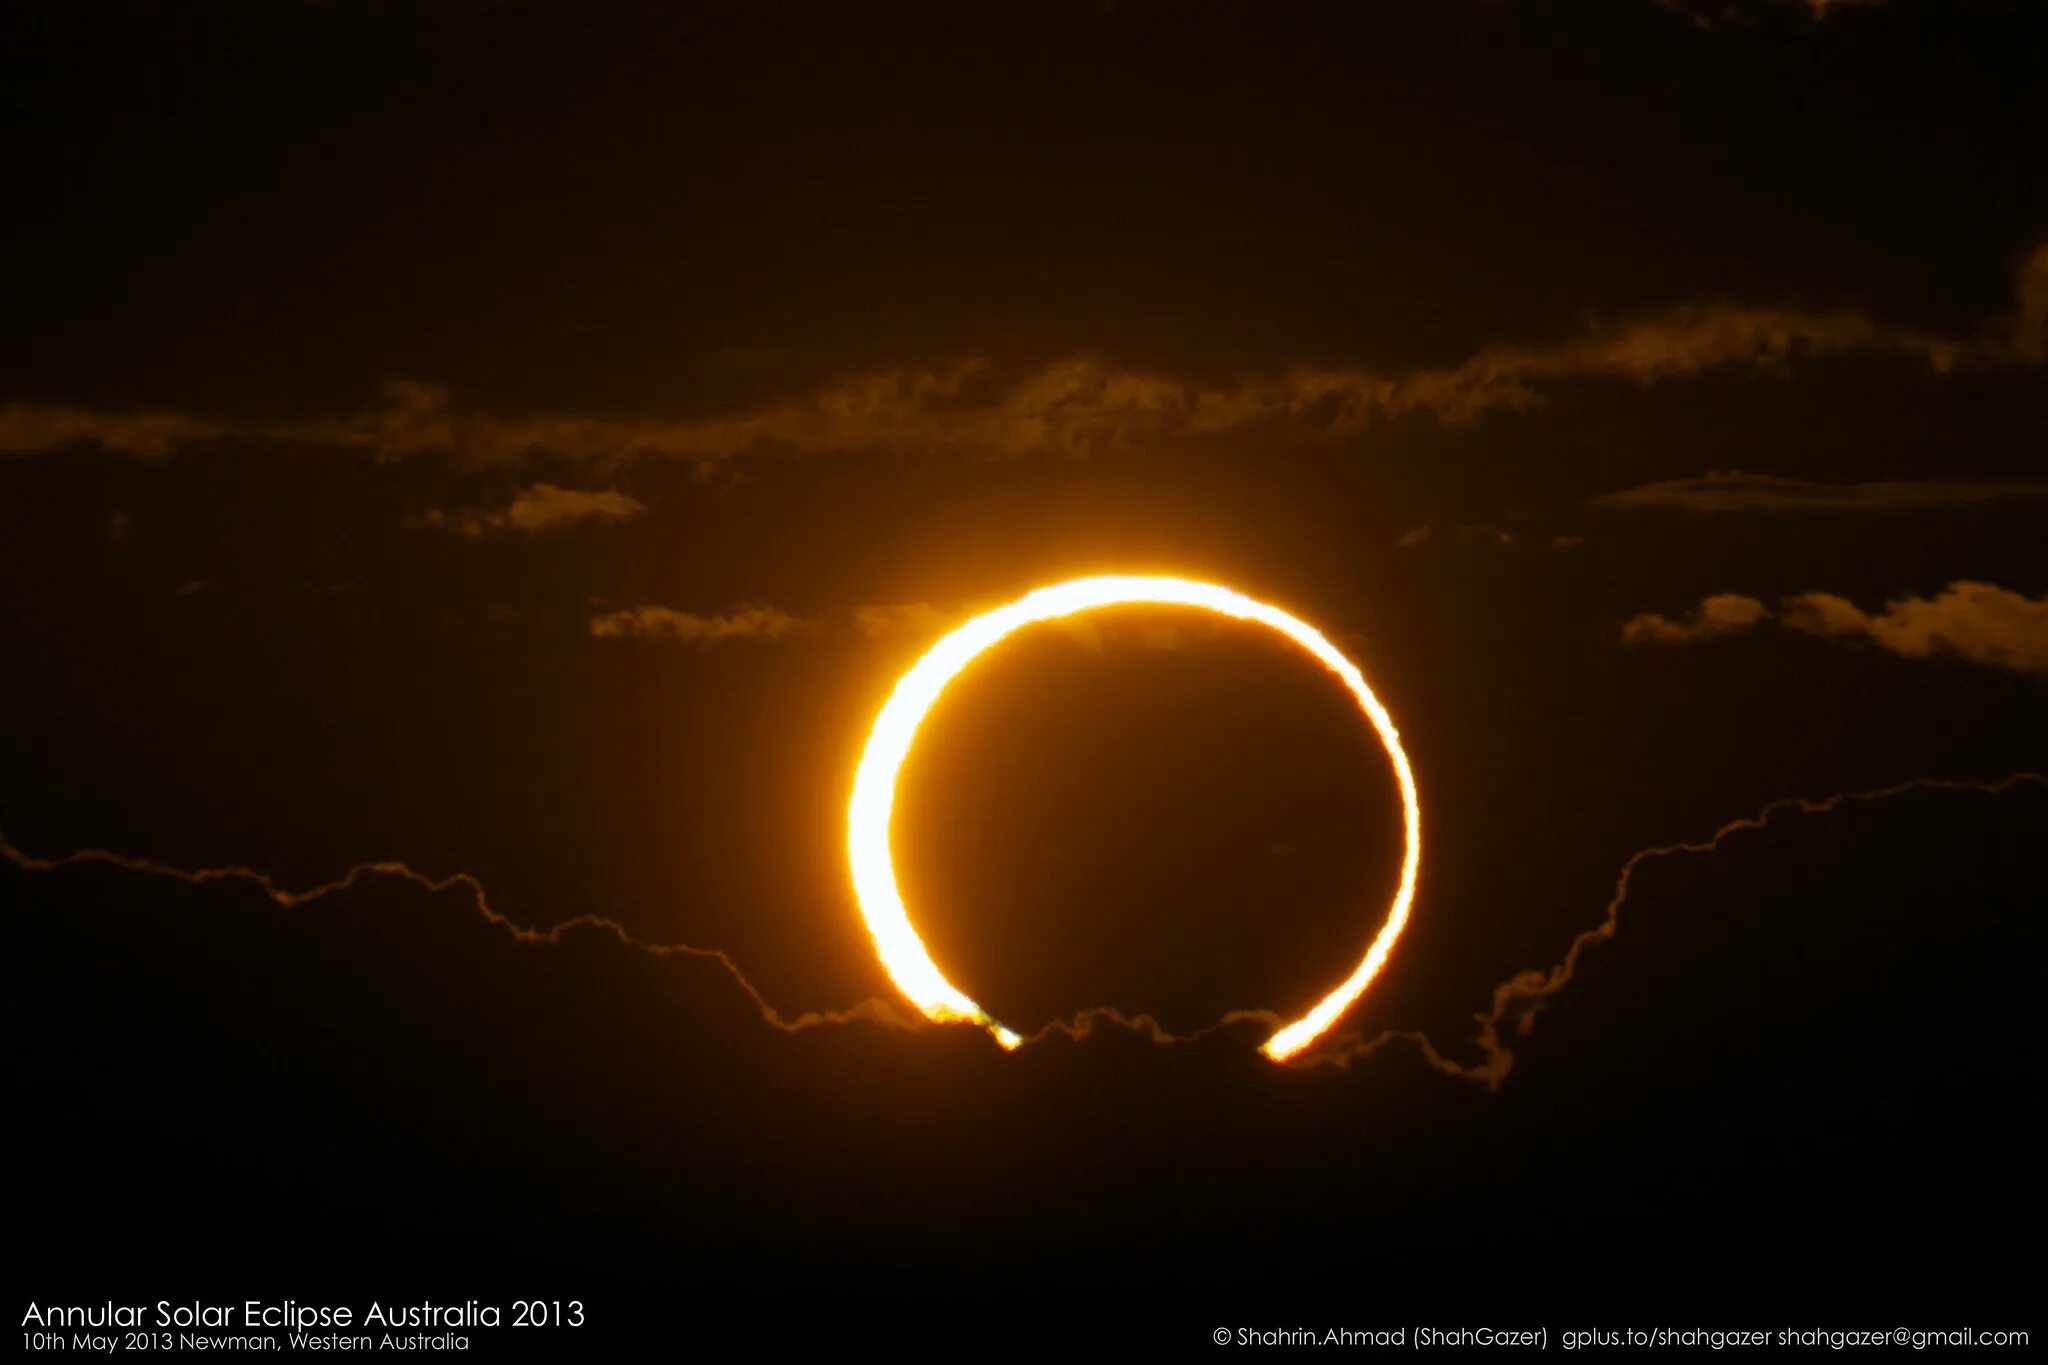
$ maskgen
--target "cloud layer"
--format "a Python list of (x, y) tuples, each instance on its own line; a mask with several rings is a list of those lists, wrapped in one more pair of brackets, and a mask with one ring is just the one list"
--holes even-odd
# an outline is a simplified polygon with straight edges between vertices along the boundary
[(1719, 594), (1708, 597), (1686, 616), (1674, 620), (1655, 613), (1644, 613), (1625, 623), (1622, 632), (1623, 642), (1633, 644), (1680, 644), (1746, 631), (1769, 617), (1770, 611), (1759, 599), (1736, 594)]
[[(1952, 656), (1983, 665), (2022, 672), (2048, 674), (2048, 593), (2032, 598), (1992, 584), (1959, 579), (1933, 598), (1910, 596), (1892, 599), (1878, 612), (1867, 612), (1840, 595), (1815, 591), (1784, 598), (1774, 618), (1782, 627), (1822, 638), (1866, 642), (1907, 659)], [(1679, 644), (1746, 631), (1773, 618), (1771, 610), (1754, 597), (1725, 593), (1707, 598), (1693, 612), (1677, 621), (1649, 612), (1624, 624), (1622, 641), (1633, 644)]]
[[(1478, 1059), (1458, 1062), (1426, 1034), (1414, 1029), (1390, 1029), (1375, 1034), (1337, 1033), (1290, 1065), (1346, 1068), (1392, 1044), (1412, 1044), (1429, 1067), (1498, 1091), (1518, 1060), (1507, 1039), (1528, 1036), (1542, 1007), (1571, 984), (1586, 953), (1614, 938), (1637, 871), (1648, 862), (1684, 855), (1712, 855), (1734, 836), (1764, 829), (1781, 813), (1823, 817), (1848, 805), (1876, 802), (1925, 791), (1972, 792), (1998, 796), (2024, 786), (2048, 784), (2041, 772), (2017, 771), (1995, 781), (1917, 777), (1882, 788), (1842, 792), (1819, 799), (1783, 798), (1721, 826), (1705, 839), (1641, 848), (1623, 863), (1599, 922), (1573, 937), (1560, 959), (1547, 970), (1525, 970), (1494, 986), (1489, 1010), (1476, 1014)], [(280, 909), (297, 909), (350, 892), (372, 879), (403, 880), (434, 894), (458, 890), (487, 922), (525, 944), (561, 945), (579, 931), (602, 935), (635, 952), (716, 962), (749, 1000), (765, 1025), (789, 1035), (820, 1027), (863, 1023), (899, 1029), (926, 1029), (927, 1022), (880, 998), (868, 998), (846, 1009), (786, 1013), (777, 1009), (724, 949), (642, 940), (615, 919), (591, 912), (544, 928), (519, 924), (494, 906), (477, 876), (462, 872), (435, 877), (395, 860), (358, 863), (334, 880), (301, 890), (287, 889), (268, 873), (242, 864), (191, 869), (93, 847), (56, 857), (38, 857), (22, 851), (0, 832), (0, 858), (27, 872), (49, 873), (80, 865), (100, 865), (201, 886), (232, 882), (253, 886)], [(1125, 1029), (1160, 1046), (1193, 1043), (1245, 1022), (1271, 1027), (1280, 1020), (1270, 1009), (1233, 1009), (1189, 1033), (1173, 1034), (1151, 1016), (1098, 1006), (1050, 1023), (1021, 1041), (1028, 1046), (1063, 1037), (1078, 1042), (1109, 1028)]]
[(1699, 479), (1656, 482), (1596, 497), (1591, 505), (1610, 511), (1669, 510), (1696, 512), (1883, 511), (2048, 497), (2048, 482), (1965, 480), (1892, 481), (1833, 484), (1731, 471), (1714, 471)]
[(779, 609), (760, 605), (741, 605), (722, 615), (699, 615), (658, 605), (640, 605), (593, 617), (588, 624), (589, 635), (601, 639), (632, 639), (652, 641), (677, 641), (706, 646), (737, 640), (780, 639), (806, 629), (806, 622)]
[(30, 453), (85, 442), (159, 461), (190, 445), (223, 440), (258, 440), (362, 450), (387, 461), (440, 451), (472, 464), (497, 464), (538, 452), (602, 466), (640, 457), (711, 465), (751, 453), (951, 452), (987, 456), (1080, 454), (1278, 426), (1331, 438), (1414, 415), (1459, 426), (1491, 412), (1536, 407), (1547, 388), (1571, 381), (1658, 383), (1727, 368), (1779, 373), (1796, 361), (1853, 355), (1904, 357), (1940, 374), (1971, 365), (2040, 364), (2048, 352), (2048, 244), (2029, 255), (2015, 282), (2016, 310), (1975, 337), (1945, 337), (1846, 311), (1827, 312), (1722, 304), (1682, 308), (1593, 328), (1558, 344), (1487, 346), (1458, 366), (1384, 374), (1356, 368), (1303, 366), (1218, 386), (1122, 366), (1092, 355), (1071, 356), (1022, 372), (1003, 372), (979, 358), (857, 375), (747, 411), (686, 420), (640, 420), (560, 414), (509, 416), (462, 409), (444, 387), (410, 380), (388, 384), (381, 405), (336, 418), (286, 423), (213, 419), (172, 412), (110, 413), (18, 402), (0, 407), (0, 453)]
[(577, 525), (628, 520), (647, 512), (647, 505), (612, 488), (589, 490), (566, 488), (543, 482), (519, 490), (505, 506), (487, 509), (430, 509), (416, 523), (422, 527), (452, 530), (472, 540), (497, 532), (528, 534), (557, 530)]

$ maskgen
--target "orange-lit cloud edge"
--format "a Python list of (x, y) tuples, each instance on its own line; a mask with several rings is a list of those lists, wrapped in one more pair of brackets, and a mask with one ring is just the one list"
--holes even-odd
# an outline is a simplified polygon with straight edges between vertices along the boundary
[(1165, 576), (1100, 576), (1070, 580), (1034, 591), (1009, 604), (977, 615), (941, 638), (902, 676), (874, 722), (856, 773), (848, 811), (847, 851), (855, 895), (878, 958), (897, 989), (931, 1021), (980, 1024), (1008, 1049), (1024, 1041), (944, 977), (913, 925), (894, 875), (890, 833), (898, 777), (922, 722), (950, 683), (981, 655), (1023, 627), (1101, 608), (1137, 605), (1194, 608), (1272, 628), (1305, 650), (1343, 683), (1375, 729), (1391, 761), (1402, 799), (1405, 844), (1399, 883), (1383, 924), (1350, 974), (1304, 1013), (1273, 1032), (1260, 1050), (1273, 1061), (1285, 1062), (1311, 1046), (1354, 1004), (1381, 971), (1410, 914), (1420, 861), (1420, 812), (1414, 776), (1391, 717), (1355, 665), (1316, 628), (1277, 608), (1218, 585)]
[[(1551, 968), (1520, 971), (1492, 989), (1490, 1008), (1476, 1015), (1478, 1061), (1461, 1063), (1418, 1030), (1402, 1029), (1349, 1038), (1298, 1057), (1297, 1064), (1345, 1068), (1393, 1043), (1411, 1043), (1426, 1064), (1440, 1072), (1498, 1091), (1517, 1062), (1507, 1040), (1529, 1034), (1542, 1007), (1571, 984), (1586, 953), (1614, 938), (1640, 868), (1658, 860), (1711, 855), (1740, 835), (1764, 829), (1781, 815), (1821, 819), (1852, 805), (1890, 801), (1918, 793), (1973, 793), (1996, 798), (2023, 786), (2048, 788), (2048, 774), (2023, 769), (1996, 779), (1916, 777), (1875, 788), (1839, 792), (1819, 798), (1782, 797), (1749, 814), (1728, 821), (1701, 838), (1639, 849), (1622, 864), (1598, 922), (1577, 934)], [(301, 889), (282, 887), (269, 873), (243, 865), (185, 868), (102, 848), (83, 848), (52, 858), (23, 852), (0, 831), (0, 859), (25, 872), (51, 874), (70, 868), (98, 865), (198, 886), (239, 885), (251, 887), (280, 909), (297, 909), (328, 901), (379, 878), (408, 883), (431, 895), (458, 892), (484, 920), (524, 945), (556, 945), (585, 930), (658, 958), (700, 960), (716, 965), (750, 1001), (763, 1024), (788, 1036), (856, 1022), (909, 1030), (926, 1020), (906, 1018), (895, 1004), (875, 997), (848, 1008), (785, 1013), (772, 1004), (731, 955), (720, 949), (643, 940), (618, 921), (592, 912), (542, 928), (520, 924), (492, 903), (481, 880), (465, 872), (435, 876), (398, 861), (359, 862), (332, 880)], [(1280, 1023), (1278, 1016), (1263, 1010), (1235, 1010), (1187, 1034), (1170, 1033), (1149, 1015), (1127, 1015), (1113, 1008), (1096, 1007), (1052, 1024), (1023, 1043), (1059, 1036), (1079, 1041), (1105, 1026), (1126, 1029), (1159, 1045), (1191, 1044), (1239, 1022)]]

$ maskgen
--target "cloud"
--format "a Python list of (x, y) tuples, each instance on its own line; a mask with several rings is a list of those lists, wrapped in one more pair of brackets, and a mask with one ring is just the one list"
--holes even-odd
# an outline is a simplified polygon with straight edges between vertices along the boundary
[(648, 511), (645, 504), (612, 488), (589, 490), (566, 488), (547, 483), (536, 483), (518, 491), (507, 505), (493, 509), (431, 509), (415, 523), (422, 527), (453, 530), (468, 538), (477, 539), (494, 532), (533, 533), (554, 530), (580, 524), (629, 520)]
[[(1784, 598), (1776, 618), (1781, 627), (1821, 638), (1867, 642), (1902, 657), (1918, 659), (1946, 655), (1987, 666), (2022, 672), (2048, 674), (2048, 594), (2033, 598), (1987, 583), (1959, 579), (1933, 598), (1909, 596), (1889, 600), (1881, 611), (1870, 614), (1840, 595), (1815, 591)], [(1636, 617), (1623, 627), (1624, 643), (1681, 643), (1748, 630), (1773, 615), (1755, 598), (1726, 594), (1707, 598), (1689, 618), (1677, 623), (1652, 613)]]
[(1674, 620), (1655, 613), (1646, 613), (1629, 620), (1622, 629), (1623, 642), (1633, 644), (1678, 644), (1746, 631), (1770, 616), (1768, 608), (1758, 599), (1736, 594), (1719, 594), (1707, 598), (1686, 617)]
[(293, 910), (348, 893), (373, 880), (403, 881), (434, 895), (454, 892), (467, 901), (484, 921), (521, 943), (557, 945), (582, 932), (611, 939), (622, 946), (653, 955), (715, 962), (754, 1006), (764, 1024), (789, 1035), (824, 1026), (861, 1022), (906, 1029), (923, 1025), (890, 1002), (871, 997), (843, 1010), (818, 1010), (788, 1013), (776, 1009), (728, 953), (721, 949), (641, 940), (617, 920), (591, 912), (543, 928), (519, 923), (493, 905), (480, 878), (464, 871), (436, 877), (398, 860), (380, 860), (355, 864), (334, 880), (297, 890), (283, 887), (271, 874), (242, 864), (189, 869), (98, 848), (80, 849), (52, 859), (25, 854), (0, 832), (0, 857), (26, 872), (53, 872), (73, 866), (96, 865), (203, 886), (234, 882), (253, 887), (280, 909)]
[[(1291, 1065), (1347, 1067), (1393, 1043), (1413, 1044), (1427, 1066), (1498, 1091), (1518, 1060), (1507, 1039), (1529, 1036), (1543, 1007), (1571, 984), (1586, 953), (1614, 939), (1638, 869), (1654, 860), (1714, 854), (1737, 835), (1763, 830), (1782, 813), (1822, 818), (1853, 804), (1886, 801), (1921, 792), (1976, 793), (1998, 797), (2024, 786), (2048, 785), (2040, 772), (2019, 770), (1995, 781), (1918, 777), (1880, 788), (1842, 792), (1819, 799), (1787, 797), (1718, 827), (1707, 838), (1639, 849), (1623, 862), (1599, 921), (1571, 939), (1559, 960), (1547, 970), (1525, 970), (1494, 986), (1489, 1010), (1475, 1014), (1479, 1058), (1469, 1063), (1457, 1061), (1419, 1030), (1394, 1028), (1374, 1035), (1336, 1034)], [(104, 866), (199, 886), (237, 884), (253, 887), (280, 909), (294, 910), (347, 894), (375, 879), (403, 881), (432, 894), (459, 893), (486, 922), (521, 943), (558, 946), (579, 933), (606, 937), (629, 949), (657, 956), (712, 961), (749, 1000), (764, 1024), (789, 1035), (820, 1027), (864, 1023), (903, 1029), (924, 1029), (925, 1022), (888, 1001), (870, 997), (847, 1009), (785, 1013), (777, 1008), (723, 949), (641, 940), (615, 919), (592, 912), (545, 927), (519, 924), (493, 904), (481, 879), (464, 871), (435, 877), (396, 860), (356, 863), (335, 880), (298, 890), (283, 887), (270, 873), (244, 865), (187, 868), (92, 847), (53, 857), (30, 856), (0, 832), (0, 858), (29, 873), (53, 873), (76, 866)], [(1161, 1046), (1195, 1042), (1243, 1022), (1275, 1026), (1280, 1017), (1263, 1009), (1226, 1010), (1215, 1022), (1181, 1035), (1168, 1031), (1152, 1016), (1097, 1006), (1052, 1022), (1021, 1040), (1028, 1045), (1059, 1038), (1083, 1041), (1106, 1027), (1122, 1028)]]
[(644, 504), (611, 488), (596, 490), (567, 489), (544, 483), (536, 483), (518, 493), (505, 511), (506, 524), (514, 531), (533, 532), (585, 521), (629, 519), (647, 511)]
[(856, 630), (869, 639), (883, 639), (899, 637), (935, 637), (953, 624), (959, 614), (944, 610), (928, 602), (915, 602), (859, 605), (854, 608), (852, 614)]
[(2048, 593), (2032, 599), (1986, 582), (1957, 581), (1935, 598), (1908, 597), (1891, 600), (1880, 614), (1867, 614), (1845, 599), (1828, 593), (1810, 592), (1785, 600), (1781, 620), (1789, 628), (1830, 638), (1862, 638), (1903, 657), (1919, 658), (1948, 653), (1986, 666), (2048, 674)]
[(597, 616), (589, 620), (589, 634), (598, 639), (636, 639), (654, 641), (680, 641), (706, 646), (739, 639), (780, 639), (806, 629), (806, 622), (770, 606), (741, 605), (722, 615), (702, 616), (657, 605), (641, 605)]
[(0, 405), (0, 455), (36, 453), (76, 444), (94, 444), (148, 461), (161, 461), (180, 448), (221, 437), (229, 432), (223, 425), (176, 412), (148, 411), (125, 413), (94, 412), (69, 407), (16, 402)]
[(1970, 480), (1885, 481), (1844, 484), (1831, 484), (1733, 471), (1714, 471), (1699, 479), (1656, 482), (1592, 498), (1594, 507), (1616, 511), (1669, 509), (1693, 512), (1870, 511), (1978, 504), (1988, 502), (2048, 497), (2048, 482)]
[(671, 459), (708, 467), (757, 451), (816, 454), (884, 451), (1002, 456), (1088, 454), (1280, 426), (1321, 437), (1345, 437), (1377, 424), (1418, 416), (1460, 426), (1495, 411), (1532, 409), (1557, 384), (1584, 380), (1654, 384), (1726, 369), (1780, 374), (1799, 361), (1854, 355), (1903, 356), (1941, 374), (1966, 365), (2037, 364), (2048, 358), (2048, 245), (2021, 263), (2015, 281), (2016, 310), (1974, 337), (1945, 337), (1860, 314), (1721, 304), (1688, 307), (1589, 328), (1577, 337), (1552, 344), (1487, 346), (1457, 366), (1385, 374), (1356, 368), (1307, 366), (1211, 385), (1079, 354), (1023, 371), (1004, 372), (978, 358), (859, 374), (749, 410), (691, 419), (629, 419), (566, 414), (508, 416), (461, 408), (445, 387), (411, 380), (387, 384), (380, 405), (341, 417), (291, 423), (233, 422), (162, 412), (111, 414), (19, 403), (0, 407), (0, 452), (26, 453), (86, 442), (158, 460), (185, 446), (228, 439), (281, 441), (361, 450), (386, 461), (442, 451), (472, 465), (498, 464), (539, 452), (603, 467), (638, 458)]

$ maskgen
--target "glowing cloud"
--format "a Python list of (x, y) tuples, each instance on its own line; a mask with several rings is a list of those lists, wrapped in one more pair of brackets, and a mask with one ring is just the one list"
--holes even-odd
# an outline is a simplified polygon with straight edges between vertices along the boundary
[(1186, 606), (1271, 627), (1307, 651), (1345, 684), (1375, 729), (1392, 762), (1403, 802), (1405, 853), (1398, 887), (1384, 922), (1354, 971), (1303, 1015), (1279, 1028), (1261, 1048), (1270, 1059), (1285, 1062), (1311, 1045), (1359, 998), (1382, 968), (1406, 922), (1414, 894), (1420, 855), (1419, 806), (1412, 772), (1389, 714), (1371, 691), (1359, 670), (1316, 629), (1283, 611), (1219, 586), (1172, 578), (1108, 576), (1074, 580), (1034, 591), (1015, 602), (974, 617), (939, 640), (901, 679), (876, 718), (856, 774), (848, 815), (848, 854), (855, 894), (880, 961), (898, 989), (932, 1021), (966, 1021), (985, 1027), (1006, 1048), (1022, 1041), (943, 976), (911, 922), (893, 871), (890, 831), (898, 775), (922, 722), (949, 683), (977, 657), (1020, 628), (1095, 609), (1123, 605)]

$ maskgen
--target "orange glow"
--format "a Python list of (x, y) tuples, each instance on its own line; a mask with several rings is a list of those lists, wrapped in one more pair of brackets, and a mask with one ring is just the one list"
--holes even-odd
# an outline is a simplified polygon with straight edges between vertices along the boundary
[(1273, 1061), (1287, 1061), (1314, 1043), (1364, 992), (1383, 967), (1408, 918), (1416, 884), (1420, 850), (1419, 806), (1412, 772), (1390, 716), (1371, 691), (1359, 670), (1316, 629), (1284, 612), (1220, 586), (1168, 577), (1105, 576), (1074, 580), (1039, 589), (1010, 604), (976, 616), (937, 641), (900, 680), (874, 721), (856, 776), (848, 811), (848, 854), (857, 901), (881, 963), (898, 989), (931, 1020), (972, 1022), (986, 1028), (1006, 1049), (1018, 1046), (1024, 1039), (992, 1018), (941, 974), (910, 920), (894, 872), (889, 836), (898, 776), (921, 723), (949, 683), (977, 657), (1020, 628), (1098, 608), (1126, 605), (1188, 606), (1271, 627), (1303, 648), (1345, 684), (1375, 729), (1393, 764), (1403, 803), (1405, 849), (1399, 884), (1384, 922), (1351, 974), (1298, 1018), (1276, 1031), (1260, 1049)]

